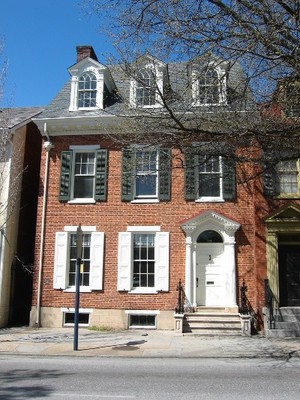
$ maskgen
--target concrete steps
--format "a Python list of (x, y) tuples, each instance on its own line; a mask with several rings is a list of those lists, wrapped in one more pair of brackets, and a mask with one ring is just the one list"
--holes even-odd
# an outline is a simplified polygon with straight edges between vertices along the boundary
[(266, 337), (280, 338), (293, 337), (300, 337), (300, 307), (280, 307), (274, 316), (275, 320), (274, 329), (266, 329), (265, 332)]
[(211, 335), (241, 335), (241, 323), (239, 315), (237, 312), (229, 312), (225, 309), (220, 307), (210, 308), (197, 308), (196, 312), (192, 313), (186, 313), (184, 317), (183, 324), (183, 332), (206, 336)]

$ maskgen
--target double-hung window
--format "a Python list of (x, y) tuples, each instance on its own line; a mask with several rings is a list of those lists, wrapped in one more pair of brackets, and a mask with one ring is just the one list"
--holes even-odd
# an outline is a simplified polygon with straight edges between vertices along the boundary
[(127, 228), (127, 232), (119, 232), (118, 260), (118, 291), (128, 291), (134, 293), (155, 293), (159, 291), (169, 291), (169, 232), (160, 232), (160, 226), (134, 226)]
[(157, 91), (156, 86), (156, 79), (152, 68), (144, 68), (139, 71), (138, 74), (135, 85), (135, 96), (136, 106), (143, 107), (152, 106), (156, 104), (156, 95)]
[(232, 159), (222, 156), (198, 153), (196, 148), (189, 148), (185, 154), (185, 164), (184, 168), (185, 176), (185, 197), (187, 200), (204, 201), (202, 202), (218, 201), (233, 200), (235, 197), (235, 164)]
[(139, 234), (134, 234), (133, 237), (133, 287), (155, 287), (155, 234), (149, 234), (141, 233)]
[(222, 199), (222, 157), (218, 156), (199, 155), (197, 165), (198, 163), (198, 173), (199, 191), (198, 195), (200, 199), (205, 198)]
[(59, 201), (80, 202), (86, 203), (89, 202), (102, 201), (106, 199), (107, 162), (107, 149), (100, 150), (98, 146), (71, 146), (70, 150), (61, 152), (61, 169), (60, 180)]
[(290, 198), (294, 197), (298, 198), (300, 195), (300, 159), (291, 159), (287, 160), (282, 160), (275, 164), (271, 163), (266, 163), (263, 175), (264, 188), (264, 192), (266, 196), (277, 196)]
[(279, 185), (279, 193), (284, 194), (299, 194), (298, 180), (299, 160), (285, 160), (287, 161), (282, 161), (277, 164), (277, 169)]
[[(97, 290), (102, 290), (103, 270), (104, 238), (104, 232), (96, 232), (95, 227), (83, 227), (82, 249), (80, 271), (80, 287), (82, 291)], [(77, 260), (77, 240), (76, 227), (72, 226), (66, 226), (63, 232), (56, 232), (55, 243), (53, 288), (58, 289), (74, 291), (75, 287)]]
[(145, 151), (136, 151), (135, 156), (135, 165), (136, 169), (135, 178), (135, 198), (157, 198), (158, 180), (158, 150), (153, 150)]
[(157, 149), (134, 146), (130, 148), (123, 149), (122, 156), (122, 185), (121, 192), (123, 201), (146, 201), (169, 200), (170, 196), (170, 180), (171, 168), (170, 149)]
[(206, 68), (197, 68), (193, 71), (192, 76), (193, 78), (192, 89), (194, 104), (198, 106), (205, 106), (222, 105), (226, 104), (226, 84), (225, 71), (220, 68), (211, 65)]
[(94, 198), (95, 186), (96, 157), (95, 152), (74, 152), (74, 165), (73, 198)]
[(84, 72), (80, 77), (78, 83), (78, 108), (85, 108), (96, 107), (97, 89), (97, 80), (96, 75), (92, 72)]
[[(90, 254), (91, 238), (91, 234), (85, 233), (87, 234), (83, 234), (82, 241), (82, 253), (80, 269), (80, 286), (89, 286), (90, 270)], [(77, 246), (76, 248), (77, 240), (77, 236), (74, 232), (69, 235), (69, 273), (68, 280), (70, 286), (75, 286), (76, 276), (77, 250)]]

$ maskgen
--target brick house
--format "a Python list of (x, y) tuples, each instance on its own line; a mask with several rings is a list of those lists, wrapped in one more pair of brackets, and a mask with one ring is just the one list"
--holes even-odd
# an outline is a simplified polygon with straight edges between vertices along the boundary
[[(181, 150), (175, 146), (157, 145), (146, 146), (140, 137), (129, 145), (113, 140), (109, 133), (134, 130), (133, 119), (124, 123), (124, 109), (129, 114), (144, 108), (160, 109), (157, 92), (179, 91), (183, 81), (192, 107), (234, 107), (228, 101), (228, 93), (232, 93), (242, 74), (237, 66), (226, 72), (226, 64), (212, 62), (204, 77), (189, 82), (195, 71), (186, 64), (181, 66), (180, 74), (176, 64), (165, 64), (147, 55), (139, 60), (141, 79), (122, 78), (120, 70), (100, 64), (91, 46), (77, 46), (77, 63), (69, 68), (71, 78), (48, 106), (35, 120), (45, 140), (42, 154), (38, 211), (34, 285), (30, 325), (59, 327), (74, 323), (74, 305), (76, 250), (76, 231), (80, 223), (83, 233), (83, 248), (80, 278), (80, 323), (85, 326), (100, 325), (120, 328), (143, 327), (174, 329), (174, 311), (177, 305), (179, 280), (184, 284), (187, 309), (210, 312), (217, 320), (217, 312), (235, 319), (241, 306), (240, 287), (247, 287), (247, 303), (259, 330), (262, 324), (267, 268), (264, 217), (272, 218), (267, 199), (263, 194), (261, 179), (250, 179), (245, 185), (237, 184), (240, 171), (233, 162), (224, 156), (196, 151), (192, 140), (184, 154), (185, 169), (181, 167)], [(246, 166), (246, 174), (255, 175), (254, 166), (250, 164)], [(155, 68), (155, 74), (148, 71)]]
[(0, 327), (4, 327), (10, 324), (27, 324), (31, 307), (32, 287), (32, 267), (33, 263), (36, 221), (37, 197), (39, 182), (39, 172), (41, 145), (41, 134), (31, 119), (41, 112), (43, 108), (35, 107), (27, 107), (25, 108), (6, 108), (0, 109), (0, 117), (1, 157), (0, 164)]

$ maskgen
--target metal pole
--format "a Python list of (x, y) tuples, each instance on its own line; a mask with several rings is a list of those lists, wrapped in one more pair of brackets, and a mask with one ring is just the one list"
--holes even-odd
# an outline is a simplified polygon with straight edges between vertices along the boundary
[(75, 284), (75, 301), (74, 322), (74, 333), (73, 350), (76, 351), (78, 350), (78, 335), (79, 315), (80, 293), (80, 269), (81, 265), (82, 245), (82, 234), (81, 225), (79, 224), (77, 231), (76, 243), (77, 255), (76, 269)]

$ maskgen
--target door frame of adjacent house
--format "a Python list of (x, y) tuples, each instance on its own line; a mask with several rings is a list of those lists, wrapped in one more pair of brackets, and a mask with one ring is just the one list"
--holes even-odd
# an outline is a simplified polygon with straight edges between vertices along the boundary
[(185, 292), (188, 304), (193, 307), (197, 307), (197, 261), (199, 257), (196, 252), (201, 248), (197, 242), (200, 235), (206, 231), (215, 231), (222, 239), (223, 252), (222, 255), (222, 263), (221, 267), (223, 283), (220, 289), (222, 292), (222, 300), (219, 305), (228, 308), (237, 307), (236, 291), (236, 263), (235, 240), (235, 233), (240, 226), (240, 224), (220, 214), (213, 211), (206, 211), (182, 223), (181, 226), (186, 235), (186, 252), (185, 275)]
[(275, 304), (273, 305), (277, 308), (285, 304), (285, 299), (281, 299), (282, 293), (280, 279), (279, 247), (286, 244), (286, 245), (297, 242), (300, 246), (300, 207), (293, 204), (289, 204), (272, 213), (265, 218), (266, 232), (266, 246), (267, 268), (267, 277), (269, 281), (269, 285), (274, 297)]

